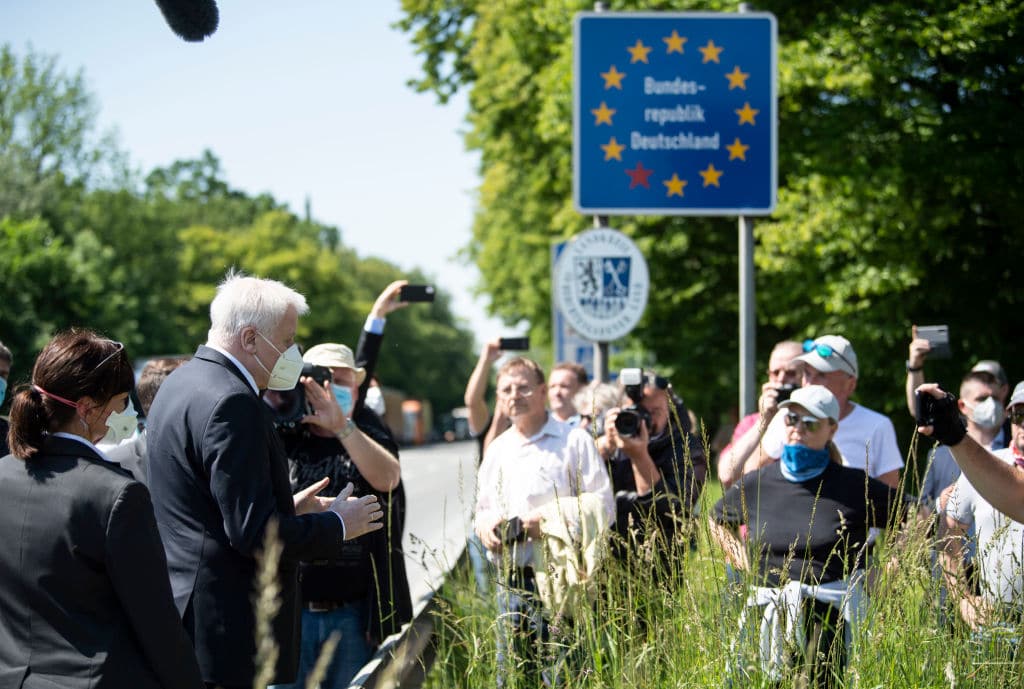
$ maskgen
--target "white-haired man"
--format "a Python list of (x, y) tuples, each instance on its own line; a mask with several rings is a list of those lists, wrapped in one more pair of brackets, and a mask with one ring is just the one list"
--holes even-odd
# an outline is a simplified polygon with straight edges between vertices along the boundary
[[(381, 527), (379, 502), (372, 496), (349, 501), (350, 487), (333, 500), (317, 498), (313, 490), (292, 496), (286, 457), (275, 431), (269, 407), (259, 399), (262, 389), (292, 389), (299, 380), (303, 362), (294, 341), (299, 316), (309, 311), (304, 297), (281, 283), (231, 273), (219, 287), (210, 308), (211, 324), (207, 344), (199, 347), (193, 359), (173, 372), (159, 389), (148, 419), (150, 484), (156, 516), (167, 558), (174, 599), (195, 648), (203, 678), (209, 685), (221, 687), (252, 687), (255, 674), (255, 623), (251, 600), (256, 586), (257, 554), (263, 545), (268, 522), (275, 520), (283, 552), (279, 567), (280, 609), (273, 621), (273, 633), (280, 651), (272, 681), (291, 681), (296, 675), (299, 646), (298, 560), (324, 560), (339, 555), (343, 542)], [(340, 433), (347, 422), (334, 405), (327, 404), (327, 392), (307, 379), (305, 383), (321, 426)]]

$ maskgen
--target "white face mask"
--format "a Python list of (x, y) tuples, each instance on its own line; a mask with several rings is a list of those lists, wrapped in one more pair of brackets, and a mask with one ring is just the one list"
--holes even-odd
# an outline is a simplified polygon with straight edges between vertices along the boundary
[(280, 355), (276, 361), (272, 370), (268, 370), (260, 360), (258, 356), (255, 357), (260, 366), (269, 376), (267, 388), (276, 391), (292, 390), (298, 382), (303, 368), (303, 360), (298, 347), (295, 343), (283, 352), (277, 349), (273, 343), (261, 333), (257, 333)]
[(983, 429), (989, 430), (997, 427), (1003, 422), (1003, 415), (1002, 410), (994, 397), (990, 396), (981, 402), (977, 403), (974, 407), (971, 414), (971, 420), (978, 426)]
[(379, 416), (383, 417), (386, 411), (384, 399), (380, 387), (376, 386), (372, 386), (367, 389), (365, 400), (365, 406), (373, 411)]
[(112, 412), (109, 416), (106, 423), (108, 430), (101, 442), (105, 444), (117, 444), (131, 437), (138, 428), (138, 422), (137, 413), (129, 398), (126, 409), (122, 412)]

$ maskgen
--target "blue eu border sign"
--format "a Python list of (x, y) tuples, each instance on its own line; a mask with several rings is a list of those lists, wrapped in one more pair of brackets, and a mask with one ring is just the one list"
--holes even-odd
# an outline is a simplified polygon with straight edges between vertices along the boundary
[(763, 215), (774, 211), (777, 187), (777, 24), (771, 13), (578, 13), (575, 23), (574, 116), (574, 202), (579, 212), (597, 215)]

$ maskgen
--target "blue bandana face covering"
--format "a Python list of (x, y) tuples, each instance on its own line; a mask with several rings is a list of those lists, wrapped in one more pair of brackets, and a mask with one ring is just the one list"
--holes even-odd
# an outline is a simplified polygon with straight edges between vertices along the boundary
[(352, 393), (350, 388), (331, 383), (331, 387), (336, 400), (343, 413), (346, 417), (350, 417), (354, 404)]
[(812, 449), (804, 445), (797, 444), (784, 446), (781, 458), (781, 472), (786, 479), (792, 482), (802, 482), (816, 477), (823, 473), (830, 460), (829, 452), (827, 447), (820, 450)]
[(4, 378), (0, 378), (0, 405), (2, 405), (5, 399), (6, 392), (7, 386), (7, 380)]

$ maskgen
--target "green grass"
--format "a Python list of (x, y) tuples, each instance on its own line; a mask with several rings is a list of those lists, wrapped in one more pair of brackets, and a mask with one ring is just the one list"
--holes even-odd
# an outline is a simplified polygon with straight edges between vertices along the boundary
[[(735, 686), (767, 686), (756, 665), (756, 628), (748, 643), (734, 650), (738, 619), (745, 597), (745, 589), (727, 585), (723, 559), (702, 520), (694, 523), (698, 546), (692, 553), (685, 542), (671, 544), (671, 569), (661, 580), (653, 575), (658, 566), (650, 550), (642, 554), (634, 567), (607, 560), (600, 573), (600, 593), (592, 607), (584, 606), (573, 611), (576, 624), (572, 636), (577, 661), (563, 686), (604, 688), (725, 687), (727, 659), (737, 657), (749, 673), (742, 681), (734, 674)], [(859, 688), (890, 687), (983, 688), (1024, 686), (1024, 651), (1015, 660), (1008, 644), (974, 644), (964, 626), (942, 624), (939, 620), (937, 582), (931, 576), (928, 554), (929, 542), (923, 534), (912, 534), (895, 546), (891, 537), (880, 547), (879, 560), (896, 564), (879, 568), (865, 623), (850, 652), (842, 686)], [(492, 688), (496, 685), (495, 632), (496, 609), (492, 594), (478, 593), (468, 567), (454, 572), (438, 595), (436, 659), (424, 685), (429, 688), (471, 687)], [(721, 494), (720, 485), (708, 483), (702, 502), (704, 514)], [(531, 686), (522, 674), (513, 669), (504, 676), (505, 688)], [(795, 676), (776, 686), (800, 686)]]

